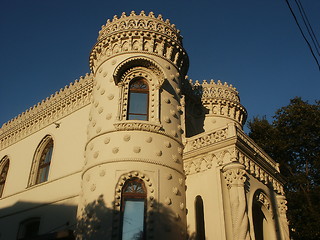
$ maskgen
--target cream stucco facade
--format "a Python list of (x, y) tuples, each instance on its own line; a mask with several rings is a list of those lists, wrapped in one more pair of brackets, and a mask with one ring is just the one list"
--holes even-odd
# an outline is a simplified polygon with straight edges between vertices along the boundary
[[(178, 30), (168, 20), (164, 21), (160, 15), (130, 12), (107, 21), (99, 33), (99, 37), (90, 54), (91, 73), (72, 83), (3, 125), (0, 131), (0, 169), (1, 173), (0, 224), (0, 239), (183, 239), (280, 239), (289, 240), (286, 213), (286, 202), (278, 164), (272, 159), (242, 131), (247, 116), (245, 108), (241, 105), (238, 93), (233, 86), (219, 82), (193, 82), (186, 77), (188, 66), (188, 57)], [(128, 231), (136, 231), (130, 224), (141, 230), (134, 235), (126, 235)], [(131, 203), (133, 207), (131, 215), (128, 209)]]

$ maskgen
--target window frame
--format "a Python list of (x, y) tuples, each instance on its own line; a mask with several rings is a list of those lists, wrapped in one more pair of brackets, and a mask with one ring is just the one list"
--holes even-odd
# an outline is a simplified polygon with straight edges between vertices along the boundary
[[(129, 82), (128, 102), (127, 107), (128, 105), (127, 116), (127, 120), (139, 120), (141, 119), (129, 119), (131, 115), (132, 116), (145, 116), (146, 118), (145, 120), (140, 120), (142, 121), (148, 121), (149, 119), (149, 97), (150, 93), (148, 80), (142, 77), (138, 77), (140, 78), (136, 78)], [(132, 96), (131, 93), (146, 94), (146, 105), (145, 114), (138, 113), (134, 113), (130, 112), (130, 106), (132, 99), (131, 100)], [(146, 84), (146, 89), (140, 88), (132, 88), (130, 87), (136, 83), (137, 82), (143, 82), (145, 86)]]
[[(120, 239), (122, 239), (123, 231), (124, 214), (126, 205), (126, 200), (136, 201), (143, 200), (144, 204), (143, 203), (144, 209), (143, 207), (144, 212), (143, 213), (143, 236), (142, 240), (146, 239), (146, 227), (147, 207), (147, 190), (144, 181), (138, 178), (131, 178), (126, 181), (123, 186), (121, 193), (121, 206), (120, 208), (121, 216)], [(135, 193), (128, 192), (125, 192), (125, 191), (129, 184), (133, 182), (137, 182), (140, 183), (144, 192), (142, 193), (133, 192)]]
[[(9, 170), (10, 165), (10, 161), (8, 157), (9, 156), (5, 156), (1, 159), (0, 164), (0, 198), (2, 198), (6, 183)], [(5, 170), (5, 177), (3, 177), (4, 172)]]
[[(31, 168), (31, 170), (28, 183), (28, 187), (29, 187), (43, 183), (48, 181), (49, 179), (51, 165), (54, 153), (54, 141), (51, 135), (46, 135), (41, 141), (35, 151)], [(46, 150), (51, 147), (51, 153), (50, 161), (46, 161), (47, 154), (50, 150)], [(40, 177), (44, 170), (46, 175), (45, 180), (41, 180)]]

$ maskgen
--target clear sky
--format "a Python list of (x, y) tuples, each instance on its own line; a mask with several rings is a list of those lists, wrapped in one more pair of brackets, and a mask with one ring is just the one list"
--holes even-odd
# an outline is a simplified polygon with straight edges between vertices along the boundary
[[(175, 0), (150, 1), (72, 0), (0, 0), (0, 68), (1, 72), (0, 91), (0, 126), (6, 122), (89, 71), (88, 62), (89, 53), (97, 38), (98, 32), (107, 19), (125, 12), (145, 10), (147, 12), (152, 11), (157, 15), (162, 14), (164, 18), (168, 18), (180, 29), (184, 39), (184, 45), (190, 59), (189, 77), (194, 80), (219, 80), (233, 84), (240, 91), (241, 102), (247, 109), (250, 119), (254, 116), (266, 116), (270, 120), (276, 109), (289, 104), (289, 99), (298, 96), (311, 102), (320, 98), (320, 72), (305, 42), (302, 37), (284, 0)], [(301, 0), (315, 33), (320, 41), (320, 0)]]

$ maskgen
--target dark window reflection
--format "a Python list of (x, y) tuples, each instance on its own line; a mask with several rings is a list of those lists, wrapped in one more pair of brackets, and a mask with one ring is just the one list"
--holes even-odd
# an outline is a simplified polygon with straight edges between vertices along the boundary
[(149, 90), (147, 81), (143, 79), (139, 79), (130, 83), (129, 90), (129, 98), (128, 115), (127, 119), (130, 120), (148, 120), (148, 106)]

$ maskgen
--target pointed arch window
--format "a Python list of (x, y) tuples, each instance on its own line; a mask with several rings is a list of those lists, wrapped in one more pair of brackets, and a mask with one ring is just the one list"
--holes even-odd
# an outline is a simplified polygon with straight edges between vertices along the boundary
[(122, 190), (122, 203), (121, 207), (122, 217), (122, 230), (121, 234), (122, 236), (122, 240), (145, 240), (145, 226), (146, 204), (146, 199), (147, 195), (145, 186), (143, 181), (135, 178), (130, 180), (126, 182)]
[(143, 120), (147, 121), (148, 120), (149, 96), (149, 89), (148, 82), (143, 78), (138, 78), (140, 79), (133, 80), (129, 85), (129, 97), (128, 110), (127, 119), (130, 120)]
[(0, 165), (1, 163), (0, 168), (0, 198), (2, 197), (5, 185), (8, 172), (9, 168), (9, 159), (6, 157), (5, 157), (1, 160)]
[(29, 182), (29, 186), (30, 186), (44, 182), (46, 182), (48, 179), (51, 162), (53, 151), (54, 143), (53, 145), (53, 140), (51, 136), (46, 136), (41, 142), (38, 147), (35, 153), (33, 161), (33, 165), (31, 171)]

